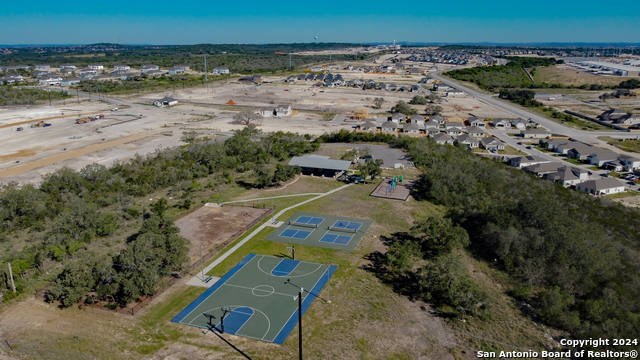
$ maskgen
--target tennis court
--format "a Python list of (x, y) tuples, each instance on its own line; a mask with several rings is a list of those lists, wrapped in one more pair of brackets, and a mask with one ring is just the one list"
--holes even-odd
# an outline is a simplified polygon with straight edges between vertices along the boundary
[(263, 255), (250, 254), (170, 321), (177, 323), (207, 329), (214, 327), (220, 331), (222, 327), (220, 320), (225, 312), (224, 325), (224, 333), (250, 338), (282, 345), (298, 322), (298, 302), (297, 298), (300, 288), (304, 289), (302, 296), (302, 314), (304, 315), (338, 267), (328, 265), (274, 257)]
[(366, 219), (351, 218), (325, 214), (317, 214), (301, 212), (297, 212), (286, 221), (282, 227), (276, 229), (266, 237), (266, 240), (295, 244), (305, 245), (349, 251), (353, 251), (368, 229), (371, 225), (373, 221)]

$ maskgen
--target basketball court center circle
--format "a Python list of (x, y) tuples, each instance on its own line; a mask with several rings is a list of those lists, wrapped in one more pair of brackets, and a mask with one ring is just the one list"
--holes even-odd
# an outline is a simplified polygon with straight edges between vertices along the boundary
[(275, 288), (269, 285), (258, 285), (251, 290), (253, 295), (259, 297), (266, 297), (271, 295), (275, 292)]

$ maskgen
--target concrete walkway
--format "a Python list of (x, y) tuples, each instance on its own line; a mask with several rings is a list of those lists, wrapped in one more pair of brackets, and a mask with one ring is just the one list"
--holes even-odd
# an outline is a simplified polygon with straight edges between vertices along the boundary
[[(250, 240), (266, 227), (269, 225), (269, 220), (261, 225), (256, 229), (210, 264), (204, 268), (204, 274), (209, 272)], [(292, 209), (332, 194), (355, 184), (351, 183), (325, 193), (322, 193), (317, 196), (286, 208), (278, 212), (273, 218), (277, 218), (281, 216), (286, 212)], [(207, 283), (202, 282), (200, 278), (201, 274), (200, 274), (193, 277), (187, 284), (196, 286), (209, 287), (215, 283), (216, 279), (212, 279)], [(310, 195), (308, 194), (297, 194), (298, 196), (305, 195)], [(240, 200), (243, 201), (252, 201), (250, 200)], [(291, 194), (286, 196), (292, 196)]]

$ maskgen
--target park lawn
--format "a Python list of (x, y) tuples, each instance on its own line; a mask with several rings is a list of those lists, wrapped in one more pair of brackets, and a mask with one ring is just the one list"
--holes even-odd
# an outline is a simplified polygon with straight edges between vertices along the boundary
[(619, 139), (606, 136), (602, 136), (597, 138), (606, 142), (610, 145), (614, 146), (622, 150), (627, 152), (631, 152), (640, 153), (640, 140), (630, 139)]
[(584, 165), (584, 162), (580, 161), (582, 160), (566, 157), (561, 159), (572, 164), (582, 166), (580, 165)]

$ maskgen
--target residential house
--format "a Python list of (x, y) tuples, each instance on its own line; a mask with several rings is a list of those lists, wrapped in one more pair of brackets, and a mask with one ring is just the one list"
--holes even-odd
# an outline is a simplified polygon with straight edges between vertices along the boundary
[(466, 128), (466, 132), (472, 136), (477, 138), (481, 138), (485, 136), (485, 131), (481, 128), (471, 126)]
[(186, 65), (182, 64), (178, 64), (173, 67), (175, 69), (183, 69), (185, 71), (189, 71), (190, 69), (190, 67)]
[[(174, 67), (174, 68), (168, 70), (168, 74), (173, 75), (180, 74), (184, 74), (185, 72), (186, 71), (182, 68), (178, 68)], [(242, 81), (241, 82), (243, 81), (241, 80), (245, 78), (242, 78), (238, 81)], [(250, 76), (249, 78), (251, 78)]]
[(59, 85), (60, 81), (64, 80), (61, 76), (53, 74), (48, 74), (48, 75), (41, 76), (39, 81), (40, 85)]
[(98, 75), (98, 70), (89, 68), (83, 68), (85, 69), (80, 69), (78, 70), (78, 74), (83, 75), (91, 74), (92, 75)]
[(426, 129), (437, 129), (439, 133), (440, 125), (440, 124), (438, 121), (431, 119), (427, 121), (426, 120), (424, 127)]
[(315, 73), (311, 73), (306, 76), (305, 81), (314, 81), (316, 77), (316, 74)]
[[(568, 145), (561, 145), (556, 148), (556, 152), (560, 152), (567, 155), (567, 157), (581, 160), (586, 161), (588, 158), (588, 156), (594, 153), (596, 148), (590, 145), (583, 143), (579, 142), (575, 142)], [(564, 152), (568, 147), (569, 151)]]
[(69, 78), (66, 78), (61, 81), (60, 82), (60, 86), (71, 86), (78, 85), (81, 81), (81, 79), (77, 77), (73, 77)]
[(178, 104), (178, 100), (175, 99), (170, 97), (164, 97), (153, 102), (154, 105), (158, 107), (167, 106), (172, 106)]
[(520, 135), (522, 137), (532, 139), (530, 138), (535, 138), (539, 139), (548, 137), (550, 135), (547, 131), (540, 129), (531, 129), (527, 130), (521, 130)]
[(420, 128), (417, 124), (413, 123), (408, 123), (403, 126), (403, 133), (408, 133), (419, 134), (420, 132)]
[(38, 65), (35, 65), (34, 71), (35, 70), (40, 70), (49, 71), (50, 69), (50, 65), (42, 64)]
[(390, 118), (389, 120), (392, 121), (397, 124), (406, 122), (406, 117), (404, 114), (400, 113), (394, 113)]
[(104, 81), (111, 80), (111, 77), (107, 75), (101, 75), (93, 76), (92, 74), (92, 80), (100, 81)]
[(517, 157), (509, 159), (509, 165), (519, 168), (540, 164), (546, 163), (550, 163), (550, 160), (533, 155), (526, 155), (528, 156)]
[(450, 135), (455, 135), (455, 136), (463, 134), (466, 130), (466, 127), (463, 122), (454, 122), (448, 121), (445, 125), (445, 132)]
[(424, 128), (425, 124), (425, 120), (423, 116), (417, 115), (413, 115), (408, 119), (405, 121), (408, 123), (415, 124), (419, 126), (420, 128)]
[(589, 176), (587, 170), (581, 168), (569, 166), (563, 166), (559, 168), (557, 172), (547, 174), (542, 176), (545, 179), (561, 183), (564, 187), (573, 186), (579, 184), (588, 180)]
[(76, 68), (75, 65), (71, 64), (62, 64), (59, 69), (64, 72), (71, 72), (75, 71)]
[(365, 131), (375, 131), (379, 126), (377, 122), (373, 119), (372, 118), (368, 118), (363, 120), (365, 121), (360, 125), (359, 124), (359, 129)]
[(288, 77), (285, 81), (286, 82), (291, 83), (295, 83), (297, 81), (297, 77), (294, 75), (292, 75)]
[(478, 148), (479, 146), (479, 140), (474, 137), (468, 134), (462, 134), (456, 138), (455, 142), (459, 144), (464, 144), (468, 146), (470, 148)]
[(390, 84), (387, 88), (388, 91), (397, 91), (398, 88), (397, 85), (393, 84)]
[(480, 118), (474, 116), (470, 118), (467, 121), (470, 126), (478, 128), (485, 128), (486, 126), (486, 124), (484, 120)]
[(147, 71), (146, 73), (148, 77), (156, 78), (161, 76), (165, 73), (163, 71), (159, 70), (149, 70), (151, 71)]
[(554, 162), (548, 162), (546, 163), (540, 163), (533, 165), (525, 166), (521, 168), (526, 172), (531, 173), (541, 177), (547, 174), (552, 174), (557, 172), (559, 168), (563, 167), (562, 163)]
[(422, 70), (418, 68), (413, 68), (408, 71), (409, 76), (410, 75), (420, 75), (422, 74)]
[(409, 90), (409, 88), (405, 86), (403, 86), (399, 88), (398, 91), (404, 92), (408, 92)]
[(434, 141), (439, 144), (446, 144), (453, 145), (454, 143), (454, 139), (450, 136), (446, 134), (442, 133), (438, 133), (433, 136)]
[(230, 74), (230, 72), (228, 68), (218, 67), (216, 67), (212, 69), (212, 74), (215, 75), (221, 75)]
[(441, 125), (445, 124), (445, 122), (444, 118), (438, 115), (432, 115), (434, 116), (430, 116), (429, 119), (432, 120), (436, 121)]
[(303, 81), (306, 79), (307, 75), (305, 74), (301, 74), (299, 75), (298, 75), (297, 79)]
[(290, 116), (292, 113), (292, 109), (290, 105), (277, 105), (274, 111), (274, 112), (277, 117)]
[(326, 77), (324, 73), (320, 73), (322, 74), (319, 74), (315, 77), (315, 81), (318, 82), (323, 82), (325, 78)]
[(510, 122), (506, 120), (501, 118), (496, 118), (498, 119), (495, 119), (490, 123), (493, 128), (498, 129), (506, 130), (511, 128), (511, 124)]
[(503, 142), (499, 139), (495, 137), (491, 136), (492, 137), (485, 137), (481, 139), (480, 140), (480, 144), (483, 148), (491, 151), (496, 150), (504, 150), (505, 148), (505, 143)]
[(598, 166), (602, 166), (606, 162), (618, 160), (619, 154), (610, 150), (594, 147), (594, 152), (587, 156), (587, 160), (590, 164)]
[(419, 85), (412, 85), (410, 92), (411, 90), (411, 92), (422, 93), (424, 89)]
[(527, 123), (521, 119), (514, 119), (510, 121), (512, 127), (513, 127), (519, 130), (526, 130), (527, 126)]
[(623, 110), (618, 108), (616, 108), (604, 112), (597, 117), (604, 121), (609, 121), (613, 123), (625, 125), (632, 125), (640, 123), (640, 117), (634, 114), (630, 114)]
[(86, 67), (89, 69), (94, 70), (103, 70), (104, 68), (104, 66), (100, 64), (90, 64)]
[(385, 91), (387, 90), (386, 84), (382, 83), (379, 83), (377, 87), (378, 90)]
[(575, 186), (576, 190), (589, 194), (596, 195), (596, 196), (603, 195), (613, 194), (623, 192), (625, 191), (624, 184), (618, 180), (612, 177), (607, 177), (605, 178), (587, 181), (583, 183), (578, 184)]
[(381, 131), (384, 132), (397, 132), (398, 126), (399, 125), (392, 121), (385, 121), (381, 126)]
[(262, 83), (262, 79), (263, 79), (261, 75), (254, 75), (250, 76), (246, 76), (239, 79), (238, 81), (242, 83), (248, 83), (246, 84), (253, 83)]
[(23, 82), (24, 80), (23, 76), (21, 75), (10, 75), (2, 77), (2, 82), (6, 85), (14, 84)]
[(141, 71), (144, 73), (149, 73), (153, 71), (159, 71), (159, 67), (158, 65), (150, 64), (146, 64), (142, 66)]
[(261, 109), (260, 109), (258, 113), (264, 117), (270, 117), (274, 115), (274, 113), (273, 109), (265, 108)]
[(466, 95), (463, 91), (456, 89), (452, 89), (447, 91), (446, 96), (447, 97), (465, 96)]
[(452, 87), (446, 84), (442, 83), (435, 83), (433, 86), (433, 90), (436, 91), (443, 91), (445, 92), (453, 89)]
[(632, 171), (638, 169), (640, 169), (640, 160), (639, 158), (623, 155), (619, 155), (617, 159), (623, 162), (624, 163), (622, 171)]

